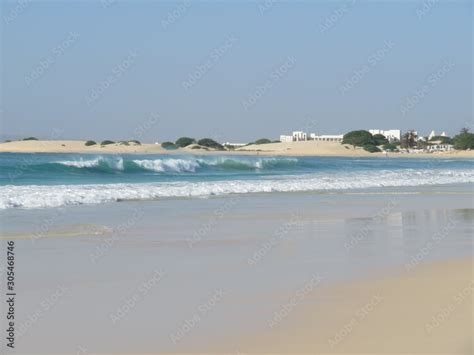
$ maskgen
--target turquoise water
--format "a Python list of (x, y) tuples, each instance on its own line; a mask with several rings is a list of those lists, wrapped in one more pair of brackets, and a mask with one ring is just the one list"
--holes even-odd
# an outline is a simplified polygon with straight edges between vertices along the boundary
[(125, 200), (146, 200), (167, 197), (204, 197), (214, 195), (272, 192), (335, 190), (344, 190), (391, 186), (415, 186), (474, 182), (474, 159), (372, 158), (310, 157), (219, 156), (167, 155), (101, 155), (79, 154), (31, 154), (1, 153), (0, 158), (0, 208), (37, 208), (79, 204), (103, 203)]

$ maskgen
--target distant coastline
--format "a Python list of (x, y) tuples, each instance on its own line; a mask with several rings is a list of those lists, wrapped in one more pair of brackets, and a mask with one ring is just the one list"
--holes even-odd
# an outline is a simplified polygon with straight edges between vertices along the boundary
[(165, 149), (159, 144), (152, 144), (146, 143), (125, 145), (118, 143), (86, 146), (86, 140), (24, 140), (0, 143), (0, 153), (60, 153), (123, 154), (190, 154), (197, 155), (210, 154), (233, 155), (256, 155), (279, 156), (307, 156), (322, 157), (326, 156), (357, 157), (404, 157), (461, 158), (474, 158), (474, 151), (461, 151), (457, 150), (448, 152), (424, 153), (370, 153), (359, 147), (354, 148), (349, 145), (344, 145), (338, 142), (314, 141), (285, 142), (262, 144), (253, 144), (231, 150), (201, 149), (194, 147), (189, 147), (174, 149)]

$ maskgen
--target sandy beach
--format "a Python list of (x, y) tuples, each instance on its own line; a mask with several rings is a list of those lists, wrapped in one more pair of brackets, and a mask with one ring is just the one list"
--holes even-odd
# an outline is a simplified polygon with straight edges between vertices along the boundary
[[(336, 194), (273, 193), (203, 199), (165, 199), (157, 201), (75, 206), (58, 209), (5, 210), (3, 214), (4, 221), (26, 221), (21, 223), (6, 223), (2, 232), (15, 240), (17, 254), (22, 257), (17, 272), (22, 282), (17, 288), (22, 307), (18, 310), (18, 352), (73, 353), (84, 347), (90, 353), (293, 353), (424, 353), (469, 354), (472, 350), (472, 190), (469, 185), (441, 187), (395, 188)], [(417, 262), (411, 262), (450, 223), (449, 235), (432, 244)], [(294, 215), (298, 216), (293, 225), (282, 234), (277, 233)], [(55, 343), (43, 342), (47, 334), (56, 334)], [(25, 325), (36, 312), (40, 315), (29, 327)], [(38, 304), (53, 300), (46, 311)], [(175, 219), (177, 210), (182, 218)]]
[(164, 149), (158, 144), (146, 144), (136, 145), (132, 143), (128, 146), (117, 143), (103, 146), (97, 145), (89, 146), (85, 146), (86, 141), (76, 140), (35, 140), (31, 141), (16, 141), (0, 143), (0, 152), (23, 153), (72, 153), (117, 154), (131, 154), (135, 153), (148, 154), (202, 154), (257, 155), (280, 156), (332, 156), (355, 157), (445, 157), (474, 158), (474, 151), (458, 151), (435, 153), (430, 154), (426, 153), (412, 154), (388, 153), (390, 154), (378, 153), (370, 153), (360, 148), (355, 149), (351, 146), (341, 144), (337, 142), (311, 141), (283, 143), (272, 143), (260, 145), (251, 145), (240, 148), (233, 151), (214, 151), (210, 150), (185, 148), (173, 150)]

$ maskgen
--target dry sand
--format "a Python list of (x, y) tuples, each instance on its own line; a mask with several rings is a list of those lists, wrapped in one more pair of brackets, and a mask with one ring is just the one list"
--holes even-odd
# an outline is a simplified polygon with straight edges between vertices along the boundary
[(0, 152), (33, 153), (106, 153), (124, 154), (128, 153), (173, 154), (228, 154), (251, 155), (292, 156), (318, 156), (375, 157), (387, 156), (394, 157), (470, 157), (474, 158), (474, 151), (458, 151), (428, 154), (409, 154), (391, 153), (387, 154), (379, 153), (369, 153), (360, 148), (353, 149), (353, 147), (335, 142), (327, 142), (313, 141), (282, 143), (273, 143), (261, 145), (251, 145), (237, 149), (234, 151), (208, 151), (201, 149), (192, 149), (188, 148), (173, 150), (168, 150), (164, 149), (158, 144), (148, 144), (136, 145), (132, 143), (128, 146), (118, 144), (85, 146), (85, 141), (75, 140), (58, 140), (56, 141), (16, 141), (4, 143), (0, 143)]
[(416, 266), (412, 271), (401, 270), (377, 279), (320, 288), (316, 288), (303, 297), (281, 321), (261, 334), (239, 343), (241, 351), (245, 353), (368, 353), (372, 354), (395, 353), (413, 353), (473, 354), (473, 258), (459, 261), (447, 261)]

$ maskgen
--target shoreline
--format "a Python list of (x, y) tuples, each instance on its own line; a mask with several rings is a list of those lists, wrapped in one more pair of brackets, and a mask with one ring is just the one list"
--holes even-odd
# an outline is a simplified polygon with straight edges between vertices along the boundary
[(49, 140), (39, 141), (16, 141), (0, 143), (0, 153), (14, 153), (37, 154), (45, 153), (62, 154), (140, 154), (173, 155), (228, 155), (269, 156), (314, 157), (352, 157), (359, 158), (363, 157), (380, 158), (474, 158), (474, 151), (459, 151), (432, 153), (370, 153), (360, 148), (353, 149), (352, 147), (335, 142), (327, 142), (313, 141), (282, 143), (272, 143), (261, 145), (253, 145), (226, 151), (182, 148), (171, 150), (164, 149), (158, 144), (144, 143), (140, 145), (121, 145), (117, 143), (104, 146), (97, 145), (91, 146), (85, 146), (86, 141), (78, 140), (61, 140), (53, 141)]

